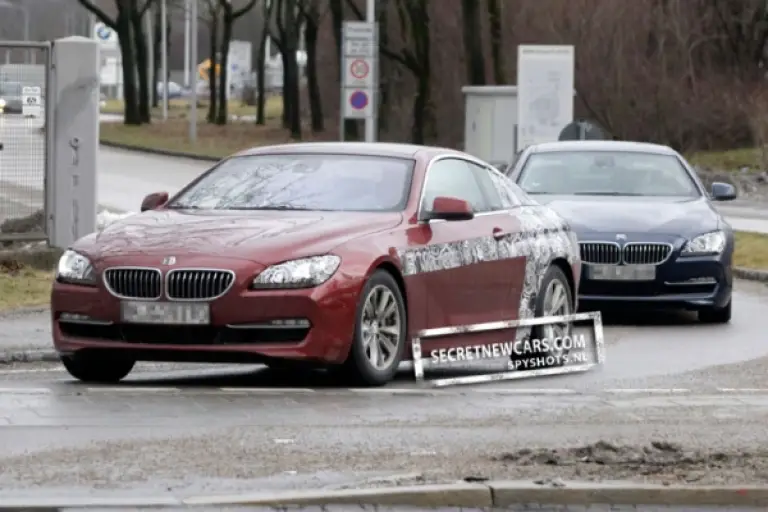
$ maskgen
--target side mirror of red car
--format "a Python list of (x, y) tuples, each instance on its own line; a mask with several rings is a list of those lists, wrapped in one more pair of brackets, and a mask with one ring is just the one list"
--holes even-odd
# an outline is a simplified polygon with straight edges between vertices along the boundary
[(166, 192), (158, 192), (147, 195), (143, 200), (141, 206), (141, 213), (149, 210), (153, 210), (163, 205), (168, 202), (169, 198), (169, 194)]
[(474, 213), (472, 208), (467, 201), (453, 197), (440, 196), (434, 199), (431, 210), (424, 212), (424, 220), (464, 221), (473, 219)]

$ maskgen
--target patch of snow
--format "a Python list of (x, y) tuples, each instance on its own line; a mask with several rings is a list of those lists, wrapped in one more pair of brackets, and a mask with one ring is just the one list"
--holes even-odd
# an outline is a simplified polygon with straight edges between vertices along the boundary
[(131, 216), (135, 214), (135, 212), (122, 212), (124, 213), (111, 212), (107, 210), (103, 210), (97, 214), (96, 225), (98, 231), (102, 230), (109, 225), (115, 222), (126, 218)]

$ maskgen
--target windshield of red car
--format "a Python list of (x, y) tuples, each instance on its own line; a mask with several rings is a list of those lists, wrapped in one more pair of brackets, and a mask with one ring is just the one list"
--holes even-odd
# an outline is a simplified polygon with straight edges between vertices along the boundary
[(272, 154), (235, 157), (224, 161), (176, 196), (166, 207), (179, 209), (278, 210), (369, 211), (375, 212), (402, 211), (408, 199), (414, 164), (412, 159), (361, 155), (299, 154)]
[(533, 153), (525, 163), (517, 182), (522, 189), (530, 194), (587, 195), (699, 197), (701, 194), (689, 172), (675, 155), (622, 151), (557, 151), (555, 152)]

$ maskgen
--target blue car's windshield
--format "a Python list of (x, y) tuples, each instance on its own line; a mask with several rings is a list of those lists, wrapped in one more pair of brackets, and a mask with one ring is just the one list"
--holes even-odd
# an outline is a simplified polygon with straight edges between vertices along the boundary
[(532, 154), (525, 163), (518, 179), (518, 185), (530, 194), (585, 195), (699, 197), (701, 193), (689, 173), (676, 156), (670, 155), (634, 152), (598, 151), (559, 151)]
[(410, 159), (360, 155), (308, 154), (273, 154), (235, 157), (224, 161), (168, 203), (168, 208), (189, 209), (261, 210), (368, 211), (374, 212), (403, 211), (410, 191), (414, 161)]

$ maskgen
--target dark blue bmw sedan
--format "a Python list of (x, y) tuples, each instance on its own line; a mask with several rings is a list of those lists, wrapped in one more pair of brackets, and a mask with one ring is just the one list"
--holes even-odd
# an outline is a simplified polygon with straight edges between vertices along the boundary
[(549, 206), (569, 220), (580, 241), (583, 270), (579, 292), (580, 304), (592, 309), (621, 304), (696, 310), (700, 321), (712, 323), (728, 323), (731, 317), (733, 233), (731, 227), (713, 207), (710, 201), (726, 201), (736, 198), (735, 187), (725, 183), (713, 183), (711, 190), (707, 191), (691, 167), (680, 154), (668, 147), (654, 144), (612, 141), (564, 141), (536, 145), (526, 148), (506, 171), (512, 180), (536, 200)]

